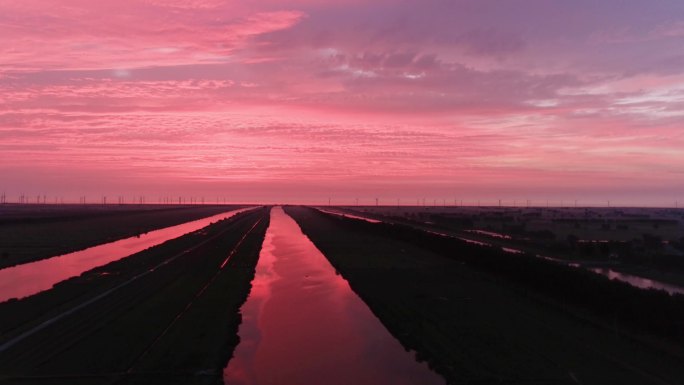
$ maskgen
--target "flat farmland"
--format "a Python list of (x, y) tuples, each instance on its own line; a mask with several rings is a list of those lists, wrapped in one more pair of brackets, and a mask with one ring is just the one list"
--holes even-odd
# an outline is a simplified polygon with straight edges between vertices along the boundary
[(180, 206), (140, 205), (9, 205), (0, 205), (0, 268), (39, 260), (87, 248), (92, 246), (138, 235), (157, 229), (171, 226), (240, 208), (245, 206), (211, 205)]
[(460, 384), (684, 384), (684, 328), (684, 296), (638, 288), (583, 270), (522, 253), (515, 253), (438, 234), (425, 227), (345, 217), (302, 206), (286, 206), (284, 212), (279, 208), (262, 207), (236, 212), (233, 216), (59, 282), (49, 290), (0, 303), (0, 384), (259, 384), (261, 379), (307, 378), (296, 383), (347, 383), (340, 378), (356, 378), (355, 384), (425, 383), (400, 374), (405, 372), (437, 383)]
[(0, 303), (0, 383), (45, 384), (114, 384), (119, 383), (162, 384), (202, 384), (220, 381), (221, 371), (238, 342), (237, 329), (240, 322), (239, 307), (247, 297), (265, 232), (269, 224), (269, 208), (261, 208), (243, 213), (123, 259), (92, 270), (56, 285), (53, 289), (19, 300)]
[(590, 268), (594, 267), (610, 269), (613, 276), (619, 275), (643, 287), (650, 286), (649, 280), (679, 287), (678, 291), (684, 291), (684, 210), (680, 208), (592, 207), (478, 207), (446, 206), (364, 206), (356, 207), (348, 206), (336, 208), (342, 212), (442, 233), (511, 250), (550, 257)]
[[(584, 302), (552, 294), (561, 290), (552, 286), (547, 290), (514, 280), (516, 272), (504, 272), (479, 268), (473, 257), (442, 253), (421, 244), (410, 236), (396, 237), (391, 230), (374, 231), (371, 224), (324, 214), (308, 208), (287, 207), (286, 211), (295, 219), (307, 235), (389, 330), (406, 348), (415, 350), (419, 358), (425, 360), (451, 384), (493, 383), (584, 384), (679, 384), (684, 382), (682, 346), (668, 338), (643, 331), (622, 317), (619, 306), (630, 307), (629, 303), (615, 304), (616, 314), (598, 312)], [(580, 282), (603, 278), (577, 272)], [(616, 284), (606, 291), (638, 290)], [(607, 279), (596, 286), (611, 284)], [(559, 281), (554, 284), (561, 287), (565, 282)], [(606, 294), (596, 291), (597, 297)], [(679, 330), (675, 322), (672, 330)]]

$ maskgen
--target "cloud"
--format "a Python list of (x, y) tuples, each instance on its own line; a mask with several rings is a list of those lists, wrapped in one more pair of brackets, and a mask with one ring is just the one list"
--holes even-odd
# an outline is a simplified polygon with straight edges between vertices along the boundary
[[(249, 42), (254, 36), (291, 27), (299, 22), (305, 15), (298, 11), (279, 10), (264, 12), (243, 11), (243, 15), (232, 13), (230, 9), (212, 12), (206, 8), (215, 3), (199, 2), (190, 3), (181, 13), (174, 10), (175, 2), (171, 2), (172, 6), (159, 7), (161, 2), (126, 2), (119, 4), (104, 2), (97, 3), (70, 1), (65, 5), (54, 7), (39, 0), (30, 0), (21, 6), (0, 2), (0, 20), (8, 26), (0, 38), (0, 54), (3, 58), (0, 72), (78, 69), (110, 69), (122, 72), (138, 67), (220, 62), (228, 61), (232, 53)], [(17, 49), (17, 42), (21, 43), (21, 48)]]
[(328, 196), (330, 190), (376, 194), (393, 189), (406, 194), (487, 194), (498, 189), (532, 196), (534, 192), (584, 191), (588, 196), (635, 190), (633, 180), (639, 180), (655, 197), (682, 187), (673, 176), (683, 174), (684, 80), (680, 52), (682, 25), (672, 17), (684, 11), (680, 1), (665, 1), (646, 4), (637, 0), (500, 2), (495, 0), (361, 1), (332, 2), (308, 0), (290, 2), (194, 0), (65, 1), (30, 0), (19, 2), (0, 1), (0, 126), (1, 180), (14, 186), (33, 185), (31, 164), (36, 163), (63, 179), (45, 178), (46, 189), (60, 189), (60, 184), (87, 187), (86, 181), (108, 172), (130, 186), (141, 186), (146, 179), (159, 188), (209, 189), (250, 185), (269, 190), (297, 192), (297, 185)]
[(202, 9), (209, 9), (211, 10), (219, 8), (226, 3), (224, 0), (146, 0), (146, 3), (154, 5), (163, 8), (176, 8), (185, 10)]
[(504, 56), (521, 51), (525, 48), (525, 43), (521, 37), (493, 29), (487, 29), (483, 30), (472, 30), (455, 39), (455, 43), (464, 45), (468, 53), (479, 55)]

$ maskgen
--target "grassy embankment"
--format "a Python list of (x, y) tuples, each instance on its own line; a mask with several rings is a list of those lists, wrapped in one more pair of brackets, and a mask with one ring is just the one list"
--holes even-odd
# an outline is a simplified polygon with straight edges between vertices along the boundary
[[(238, 342), (239, 308), (247, 297), (261, 246), (269, 220), (268, 208), (242, 214), (121, 260), (93, 270), (58, 285), (52, 290), (20, 300), (0, 304), (0, 345), (14, 337), (112, 288), (120, 287), (103, 298), (70, 314), (0, 353), (0, 383), (44, 384), (179, 383), (187, 384), (220, 382), (222, 369)], [(239, 245), (223, 270), (219, 268), (237, 245)], [(145, 275), (126, 284), (131, 278), (140, 274)]]
[[(545, 262), (530, 256), (517, 256), (396, 225), (374, 224), (322, 214), (311, 209), (287, 207), (288, 212), (386, 326), (406, 347), (414, 350), (451, 383), (476, 383), (615, 384), (678, 384), (684, 381), (681, 352), (673, 345), (657, 345), (654, 335), (663, 336), (651, 327), (663, 326), (666, 333), (678, 333), (673, 328), (683, 319), (675, 313), (684, 309), (679, 298), (672, 303), (661, 293), (646, 294), (580, 271)], [(629, 320), (634, 311), (641, 311), (641, 320)], [(666, 303), (649, 303), (654, 297)], [(653, 319), (654, 323), (640, 323), (647, 318)], [(645, 302), (651, 305), (639, 309)]]
[(134, 236), (158, 229), (206, 217), (239, 208), (244, 206), (166, 206), (156, 207), (152, 206), (84, 205), (71, 205), (55, 206), (28, 205), (24, 207), (0, 207), (0, 268), (43, 259), (83, 249), (100, 244)]

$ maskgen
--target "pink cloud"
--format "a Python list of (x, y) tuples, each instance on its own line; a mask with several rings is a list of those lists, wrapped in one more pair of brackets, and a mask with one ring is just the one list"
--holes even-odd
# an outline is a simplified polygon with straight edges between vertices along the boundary
[(229, 60), (232, 53), (249, 42), (252, 37), (290, 27), (300, 21), (304, 16), (303, 12), (284, 10), (254, 12), (243, 8), (216, 2), (195, 2), (184, 4), (182, 12), (174, 10), (181, 4), (177, 2), (134, 2), (113, 3), (103, 2), (96, 3), (74, 0), (61, 3), (57, 6), (41, 0), (29, 0), (18, 5), (9, 3), (0, 3), (0, 19), (6, 26), (0, 39), (0, 54), (3, 58), (0, 71), (26, 71), (80, 69), (111, 69), (115, 75), (131, 68), (164, 65), (222, 62)]
[(610, 195), (629, 197), (633, 202), (660, 202), (682, 193), (684, 168), (684, 76), (677, 48), (681, 45), (680, 26), (671, 16), (681, 10), (675, 2), (595, 2), (530, 1), (523, 4), (485, 0), (407, 2), (403, 1), (289, 1), (285, 9), (279, 1), (151, 0), (107, 2), (30, 0), (0, 3), (0, 188), (16, 192), (57, 192), (75, 195), (135, 190), (158, 194), (173, 190), (209, 194), (229, 190), (242, 197), (279, 197), (311, 199), (332, 194), (413, 198), (426, 195), (444, 199), (458, 195), (494, 198), (507, 193), (518, 198), (550, 196), (601, 200)]

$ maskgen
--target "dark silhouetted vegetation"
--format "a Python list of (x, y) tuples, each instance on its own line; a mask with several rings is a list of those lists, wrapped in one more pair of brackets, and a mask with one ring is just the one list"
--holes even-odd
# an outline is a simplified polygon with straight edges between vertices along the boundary
[[(289, 207), (285, 210), (296, 219), (304, 233), (311, 239), (394, 336), (408, 349), (415, 350), (417, 358), (425, 361), (451, 384), (537, 383), (552, 384), (655, 384), (650, 374), (655, 373), (667, 383), (681, 383), (684, 378), (681, 356), (652, 343), (654, 335), (681, 338), (676, 328), (681, 316), (681, 297), (670, 297), (665, 293), (644, 291), (610, 281), (599, 275), (545, 261), (528, 255), (517, 255), (433, 234), (403, 225), (375, 224), (321, 213), (313, 209)], [(671, 338), (655, 338), (659, 344)]]
[[(239, 308), (247, 298), (264, 236), (269, 223), (268, 208), (243, 213), (123, 259), (92, 270), (56, 285), (53, 289), (22, 299), (0, 303), (0, 345), (15, 336), (114, 287), (127, 283), (104, 297), (62, 318), (0, 353), (0, 382), (60, 384), (87, 383), (195, 384), (220, 383), (222, 370), (239, 340), (237, 333), (240, 320)], [(232, 249), (241, 244), (224, 269), (218, 270)], [(252, 232), (239, 243), (243, 236), (259, 220)], [(147, 274), (140, 279), (128, 281), (140, 273)]]
[[(511, 254), (499, 249), (471, 244), (457, 239), (433, 234), (404, 225), (383, 223), (376, 224), (335, 216), (332, 219), (351, 231), (356, 231), (409, 242), (447, 257), (459, 260), (474, 268), (491, 273), (554, 298), (565, 303), (583, 307), (610, 319), (617, 324), (677, 341), (684, 346), (684, 295), (670, 295), (663, 291), (638, 289), (626, 283), (611, 280), (604, 276), (526, 254)], [(593, 244), (585, 242), (584, 247), (595, 248)]]
[(47, 258), (83, 249), (104, 243), (135, 236), (157, 229), (175, 225), (232, 210), (244, 206), (185, 206), (125, 205), (60, 205), (45, 207), (41, 205), (32, 206), (28, 205), (19, 207), (4, 207), (0, 220), (0, 243), (8, 254), (6, 258), (0, 258), (0, 268), (6, 267)]

